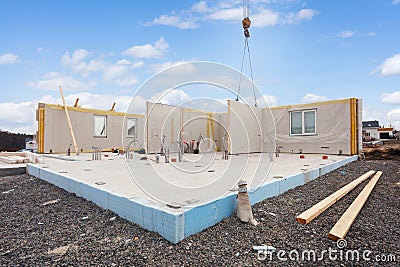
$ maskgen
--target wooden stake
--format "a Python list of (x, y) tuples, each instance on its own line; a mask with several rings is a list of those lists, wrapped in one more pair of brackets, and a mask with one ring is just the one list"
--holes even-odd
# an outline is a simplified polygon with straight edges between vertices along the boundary
[(382, 172), (378, 171), (364, 188), (354, 201), (345, 212), (337, 222), (331, 230), (328, 235), (329, 238), (335, 241), (340, 239), (344, 239), (351, 226), (364, 205), (366, 201), (382, 174)]
[(61, 96), (64, 108), (66, 115), (69, 128), (73, 143), (76, 155), (79, 155), (79, 152), (75, 137), (74, 133), (70, 119), (68, 111), (65, 100), (63, 93), (62, 88), (63, 87), (59, 86)]
[(376, 172), (371, 170), (348, 184), (329, 196), (324, 199), (315, 205), (296, 217), (296, 221), (303, 224), (307, 224), (335, 203), (353, 189), (359, 184), (371, 176)]
[(116, 111), (114, 109), (116, 105), (116, 102), (113, 102), (113, 104), (110, 110), (111, 111)]
[(78, 106), (79, 98), (76, 98), (75, 102), (73, 106), (76, 107)]

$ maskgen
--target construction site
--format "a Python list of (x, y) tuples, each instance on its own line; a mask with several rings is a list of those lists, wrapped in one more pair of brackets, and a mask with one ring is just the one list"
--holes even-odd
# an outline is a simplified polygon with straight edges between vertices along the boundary
[[(270, 264), (274, 266), (355, 266), (375, 265), (397, 266), (400, 260), (399, 245), (400, 190), (398, 153), (386, 148), (385, 152), (375, 152), (363, 147), (362, 117), (363, 99), (356, 97), (279, 106), (270, 106), (254, 83), (252, 69), (249, 78), (242, 71), (247, 55), (251, 69), (249, 41), (251, 21), (248, 15), (248, 1), (244, 1), (242, 26), (244, 37), (244, 53), (240, 72), (221, 64), (206, 62), (188, 62), (162, 71), (147, 80), (132, 99), (145, 98), (144, 113), (135, 113), (138, 104), (132, 100), (126, 112), (116, 111), (117, 102), (111, 102), (108, 110), (80, 106), (78, 97), (74, 103), (66, 103), (62, 86), (58, 87), (61, 103), (37, 102), (35, 146), (34, 151), (0, 152), (0, 196), (2, 237), (0, 241), (0, 265), (6, 266), (254, 266)], [(172, 105), (163, 100), (176, 88), (204, 88), (200, 86), (211, 86), (228, 93), (229, 98), (199, 97), (198, 103), (194, 100)], [(239, 89), (232, 88), (230, 81), (239, 77)], [(160, 95), (158, 99), (149, 97), (154, 87)]]
[[(85, 263), (87, 248), (99, 246), (102, 255), (131, 253), (138, 250), (153, 251), (151, 256), (130, 258), (138, 265), (153, 265), (160, 252), (165, 260), (179, 252), (178, 264), (202, 265), (193, 254), (209, 249), (216, 254), (206, 262), (211, 263), (224, 259), (223, 265), (232, 265), (238, 257), (250, 264), (273, 255), (280, 244), (332, 244), (332, 240), (354, 240), (350, 245), (356, 248), (360, 237), (369, 239), (370, 232), (363, 228), (378, 227), (381, 215), (395, 227), (374, 233), (387, 236), (397, 229), (398, 202), (388, 202), (381, 199), (391, 195), (396, 199), (400, 186), (396, 177), (399, 167), (397, 161), (361, 161), (362, 145), (360, 133), (361, 99), (344, 99), (325, 102), (268, 108), (261, 108), (230, 100), (226, 101), (227, 112), (218, 113), (148, 102), (145, 115), (88, 109), (75, 106), (39, 103), (37, 111), (38, 133), (38, 154), (29, 152), (2, 152), (0, 165), (2, 170), (1, 187), (4, 211), (12, 216), (2, 222), (4, 229), (10, 228), (19, 213), (30, 209), (37, 210), (19, 227), (48, 240), (46, 251), (40, 252), (35, 249), (23, 256), (17, 251), (30, 244), (30, 240), (22, 237), (20, 245), (6, 251), (2, 250), (2, 263), (12, 262), (18, 254), (18, 261), (30, 263), (51, 260), (64, 264), (71, 260)], [(313, 114), (312, 128), (315, 134), (305, 135), (293, 135), (293, 114), (305, 115), (306, 111)], [(384, 251), (394, 251), (399, 243), (389, 241)], [(25, 209), (15, 209), (19, 198), (23, 199)], [(65, 240), (61, 246), (53, 235), (61, 235)], [(362, 207), (377, 183), (368, 206)], [(107, 255), (110, 265), (121, 260)], [(376, 224), (362, 224), (374, 216)], [(394, 212), (386, 217), (385, 208)], [(39, 250), (44, 249), (40, 244), (36, 244)], [(103, 256), (98, 259), (105, 264)]]

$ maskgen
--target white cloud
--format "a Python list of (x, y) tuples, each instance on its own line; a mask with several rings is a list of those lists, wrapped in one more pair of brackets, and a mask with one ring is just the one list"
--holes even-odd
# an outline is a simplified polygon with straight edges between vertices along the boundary
[(197, 23), (197, 19), (193, 17), (182, 18), (181, 16), (177, 15), (161, 15), (160, 17), (156, 18), (152, 21), (144, 24), (146, 25), (144, 26), (161, 25), (170, 26), (181, 29), (195, 29), (199, 27)]
[(388, 112), (387, 114), (391, 121), (392, 120), (400, 120), (400, 108), (395, 108), (397, 109), (394, 109)]
[(114, 64), (119, 65), (125, 65), (133, 69), (139, 68), (143, 66), (144, 66), (144, 62), (140, 60), (140, 61), (131, 62), (130, 60), (126, 59), (121, 59), (119, 60)]
[[(276, 106), (278, 102), (278, 98), (276, 96), (268, 95), (265, 94), (257, 98), (257, 106), (261, 108), (266, 108), (272, 106)], [(245, 103), (249, 105), (253, 105), (255, 104), (253, 95), (246, 96), (245, 97), (241, 96), (239, 102), (241, 102)]]
[(286, 15), (286, 19), (284, 21), (285, 23), (290, 24), (296, 24), (302, 22), (300, 21), (308, 20), (312, 20), (313, 18), (317, 13), (318, 12), (312, 9), (302, 9), (295, 13), (290, 13)]
[(192, 11), (201, 13), (203, 12), (207, 12), (209, 8), (208, 7), (207, 3), (205, 1), (201, 1), (196, 3), (192, 6)]
[[(279, 13), (269, 9), (259, 8), (251, 15), (252, 25), (254, 27), (262, 28), (263, 27), (277, 25), (278, 23), (289, 24), (295, 24), (305, 20), (312, 20), (317, 13), (317, 11), (310, 9), (302, 9), (296, 13), (290, 13), (286, 15), (279, 14)], [(243, 7), (235, 7), (233, 8), (227, 8), (219, 10), (215, 10), (211, 13), (204, 18), (211, 20), (237, 21), (241, 21), (243, 16)]]
[(400, 105), (400, 91), (395, 91), (397, 92), (389, 93), (384, 93), (381, 98), (381, 101), (385, 104), (389, 104)]
[(182, 60), (174, 62), (170, 61), (169, 61), (161, 63), (154, 64), (150, 65), (150, 67), (154, 73), (156, 73), (164, 70), (170, 67), (180, 65), (189, 62)]
[[(258, 12), (252, 15), (250, 19), (252, 20), (252, 26), (260, 28), (263, 27), (275, 25), (278, 24), (279, 14), (268, 9), (260, 8)], [(220, 20), (236, 22), (243, 20), (243, 8), (239, 7), (237, 8), (228, 8), (220, 10), (215, 11), (208, 15), (205, 19), (214, 20)]]
[(379, 121), (380, 126), (387, 127), (389, 127), (389, 125), (394, 125), (396, 129), (400, 129), (400, 108), (396, 108), (388, 111), (388, 110), (372, 108), (368, 106), (363, 105), (363, 109), (362, 113), (363, 121), (371, 121), (375, 120)]
[(355, 32), (350, 30), (346, 30), (344, 31), (343, 31), (339, 33), (338, 32), (338, 37), (343, 38), (349, 38), (353, 36), (354, 36)]
[(364, 35), (371, 37), (376, 37), (376, 33), (374, 32), (369, 32)]
[(378, 109), (363, 105), (363, 109), (362, 113), (363, 121), (371, 121), (375, 120), (379, 121), (380, 126), (387, 127), (389, 127), (389, 125), (393, 126), (394, 125), (397, 130), (400, 130), (400, 108), (396, 108), (391, 110), (383, 109)]
[(395, 55), (385, 60), (385, 62), (374, 70), (372, 73), (380, 73), (380, 75), (385, 76), (400, 75), (400, 54), (395, 54)]
[(71, 55), (69, 51), (68, 51), (64, 53), (62, 57), (61, 62), (66, 65), (76, 65), (83, 61), (90, 53), (86, 50), (84, 49), (81, 49), (74, 51)]
[(135, 62), (131, 64), (131, 68), (132, 68), (134, 69), (139, 68), (144, 66), (144, 62), (142, 61), (139, 61)]
[(59, 86), (62, 86), (65, 91), (69, 91), (86, 90), (92, 88), (97, 84), (94, 82), (82, 82), (75, 79), (69, 76), (64, 76), (57, 72), (51, 72), (44, 75), (42, 80), (36, 81), (32, 81), (27, 83), (28, 86), (44, 90), (59, 90)]
[(304, 103), (321, 102), (329, 100), (326, 96), (323, 96), (312, 94), (313, 93), (309, 93), (305, 95), (302, 100), (303, 104)]
[(34, 111), (35, 105), (33, 102), (29, 101), (25, 102), (19, 103), (0, 103), (0, 108), (2, 111), (0, 114), (0, 120), (3, 124), (4, 122), (8, 123), (15, 123), (17, 124), (29, 122), (32, 120), (32, 112)]
[(137, 58), (161, 58), (168, 48), (168, 44), (164, 39), (162, 36), (154, 45), (150, 44), (146, 44), (141, 46), (133, 46), (122, 52), (124, 53), (121, 54)]
[[(123, 58), (118, 60), (114, 63), (107, 62), (103, 60), (92, 60), (88, 62), (83, 61), (91, 54), (86, 50), (80, 49), (75, 51), (71, 54), (66, 51), (62, 57), (61, 62), (66, 66), (70, 67), (73, 71), (78, 72), (84, 77), (88, 77), (91, 73), (97, 71), (102, 72), (104, 81), (110, 83), (117, 85), (124, 86), (134, 85), (137, 81), (136, 77), (133, 74), (129, 73), (130, 69), (134, 69), (142, 67), (145, 63), (142, 61), (137, 61), (132, 63), (130, 60)], [(162, 44), (159, 44), (159, 47), (162, 47)]]
[(316, 13), (316, 11), (311, 9), (301, 9), (297, 14), (298, 19), (303, 20), (311, 20), (314, 16)]
[(400, 108), (398, 108), (388, 111), (386, 117), (387, 118), (387, 122), (385, 125), (385, 126), (389, 126), (390, 125), (396, 129), (396, 130), (400, 130)]
[(178, 105), (182, 104), (182, 103), (190, 100), (191, 98), (187, 93), (181, 90), (177, 89), (171, 89), (173, 90), (166, 89), (161, 92), (157, 93), (150, 98), (150, 102), (157, 103), (161, 103), (171, 105)]
[(143, 61), (132, 63), (128, 60), (124, 59), (118, 61), (114, 64), (108, 66), (104, 71), (103, 75), (103, 79), (104, 81), (113, 83), (120, 86), (129, 86), (134, 84), (138, 82), (136, 76), (131, 73), (130, 74), (130, 69), (133, 69), (138, 68), (144, 65)]
[[(165, 25), (183, 29), (194, 29), (200, 27), (200, 23), (209, 20), (215, 20), (231, 22), (240, 22), (243, 18), (243, 9), (242, 2), (237, 0), (230, 0), (226, 1), (221, 1), (211, 6), (205, 1), (200, 1), (192, 5), (191, 9), (182, 10), (178, 13), (164, 14), (145, 24), (146, 26), (159, 25)], [(290, 14), (279, 13), (267, 8), (267, 4), (269, 6), (277, 4), (278, 1), (261, 0), (256, 2), (252, 5), (250, 17), (253, 23), (252, 27), (263, 27), (275, 25), (280, 23), (285, 24), (295, 24), (307, 20), (312, 20), (313, 18), (318, 12), (312, 9), (304, 8), (296, 12), (288, 13)]]
[(0, 112), (0, 129), (8, 131), (15, 133), (34, 133), (35, 113), (35, 108), (36, 106), (34, 102), (28, 101), (29, 102), (13, 103), (0, 103), (0, 108), (3, 112)]
[(393, 0), (392, 4), (399, 4), (400, 2), (400, 0)]
[(5, 53), (7, 54), (0, 55), (0, 65), (5, 65), (14, 64), (18, 63), (19, 59), (18, 55), (11, 53)]
[(110, 81), (120, 77), (126, 73), (128, 69), (126, 65), (115, 64), (110, 66), (104, 71), (104, 73), (103, 77), (105, 81)]
[(259, 27), (259, 28), (263, 27), (276, 25), (278, 23), (279, 15), (279, 14), (267, 9), (261, 9), (259, 13), (253, 15), (251, 19), (252, 19), (252, 23), (254, 27)]
[(135, 75), (130, 74), (130, 75), (122, 77), (119, 78), (114, 81), (115, 84), (121, 86), (130, 86), (136, 84), (138, 80), (137, 79)]
[(242, 20), (243, 12), (243, 8), (237, 7), (239, 8), (229, 8), (216, 11), (215, 11), (207, 16), (206, 18), (208, 19), (215, 20), (236, 21), (240, 21)]
[(121, 65), (130, 65), (133, 63), (129, 60), (125, 59), (120, 59), (122, 60), (118, 60), (116, 63), (116, 64)]
[(91, 72), (100, 71), (105, 69), (107, 65), (107, 63), (101, 60), (91, 60), (88, 64), (84, 61), (91, 53), (84, 49), (75, 50), (72, 54), (68, 51), (64, 53), (61, 59), (62, 64), (70, 68), (74, 71), (80, 73), (82, 76), (87, 77)]
[(372, 108), (369, 106), (363, 104), (362, 117), (363, 121), (370, 121), (377, 120), (381, 123), (379, 124), (384, 124), (385, 122), (386, 111), (380, 109)]
[(264, 95), (258, 99), (257, 102), (258, 106), (261, 107), (276, 106), (278, 103), (278, 98), (276, 96), (268, 95)]

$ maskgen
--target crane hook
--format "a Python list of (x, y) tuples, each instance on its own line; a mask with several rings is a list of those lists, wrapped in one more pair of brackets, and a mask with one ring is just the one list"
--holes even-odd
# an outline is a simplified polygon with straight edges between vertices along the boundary
[(242, 21), (242, 26), (244, 30), (244, 34), (246, 38), (249, 38), (250, 36), (249, 29), (251, 25), (251, 19), (250, 21), (249, 17), (245, 17)]

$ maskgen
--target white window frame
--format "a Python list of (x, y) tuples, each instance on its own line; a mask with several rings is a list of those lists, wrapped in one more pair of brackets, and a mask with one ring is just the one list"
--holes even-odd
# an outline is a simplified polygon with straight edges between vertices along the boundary
[[(289, 127), (289, 131), (291, 136), (305, 136), (316, 135), (317, 133), (317, 122), (316, 124), (317, 118), (317, 110), (315, 109), (309, 109), (305, 110), (295, 110), (289, 111), (289, 122), (290, 120)], [(298, 134), (296, 133), (292, 133), (292, 113), (301, 113), (302, 115), (302, 132)], [(314, 129), (315, 129), (313, 133), (305, 133), (304, 113), (306, 113), (307, 112), (314, 112)]]
[[(105, 115), (94, 115), (93, 120), (93, 135), (94, 137), (107, 138), (107, 116)], [(101, 133), (99, 134), (96, 133), (96, 118), (103, 118), (104, 120), (104, 132), (102, 135)]]
[[(137, 130), (138, 122), (137, 118), (126, 118), (126, 136), (129, 138), (135, 138), (137, 135)], [(130, 135), (129, 132), (129, 121), (134, 121), (135, 130), (133, 135)]]

